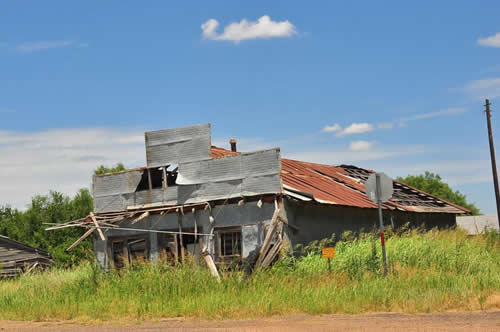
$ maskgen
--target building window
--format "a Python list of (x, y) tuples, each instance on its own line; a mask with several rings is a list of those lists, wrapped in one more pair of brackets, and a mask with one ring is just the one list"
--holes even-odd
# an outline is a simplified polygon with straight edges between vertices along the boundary
[(226, 258), (240, 258), (242, 249), (241, 240), (241, 228), (229, 228), (227, 229), (221, 229), (216, 231), (217, 235), (217, 248), (216, 248), (218, 256), (223, 259)]
[(117, 268), (120, 268), (126, 265), (138, 262), (143, 262), (147, 260), (149, 256), (149, 239), (146, 237), (131, 237), (129, 238), (110, 238), (112, 258), (114, 266)]

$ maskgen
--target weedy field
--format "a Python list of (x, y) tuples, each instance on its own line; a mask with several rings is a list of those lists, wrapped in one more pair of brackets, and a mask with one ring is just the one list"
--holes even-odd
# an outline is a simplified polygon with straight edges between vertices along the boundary
[(139, 264), (120, 271), (102, 271), (91, 262), (70, 270), (55, 269), (41, 273), (28, 274), (14, 280), (0, 281), (0, 320), (66, 320), (89, 321), (114, 320), (142, 320), (181, 316), (209, 319), (241, 319), (283, 314), (308, 313), (312, 314), (333, 313), (394, 312), (418, 313), (457, 310), (463, 311), (472, 310), (500, 309), (500, 236), (496, 232), (470, 238), (461, 231), (434, 231), (424, 232), (408, 230), (389, 234), (387, 241), (389, 272), (387, 278), (382, 275), (380, 242), (376, 234), (368, 233), (356, 236), (346, 233), (336, 243), (336, 256), (332, 262), (332, 273), (328, 272), (327, 261), (321, 258), (320, 249), (334, 241), (329, 238), (301, 249), (303, 256), (296, 258), (283, 253), (282, 257), (271, 269), (257, 272), (247, 279), (242, 272), (223, 271), (220, 284), (211, 276), (206, 268), (187, 265), (176, 268), (161, 265)]

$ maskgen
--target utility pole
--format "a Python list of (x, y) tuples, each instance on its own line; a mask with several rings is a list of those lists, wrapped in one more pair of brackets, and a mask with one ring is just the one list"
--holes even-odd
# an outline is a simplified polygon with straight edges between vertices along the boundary
[(499, 224), (500, 226), (500, 193), (499, 188), (497, 171), (495, 153), (493, 139), (491, 124), (490, 102), (487, 98), (485, 104), (486, 109), (486, 113), (488, 132), (490, 151), (493, 178), (495, 191), (496, 202), (497, 210), (497, 215)]
[(382, 212), (381, 186), (380, 179), (380, 174), (376, 172), (376, 195), (377, 201), (378, 211), (380, 226), (380, 231), (381, 241), (383, 260), (384, 270), (384, 274), (386, 277), (387, 273), (387, 263), (386, 256), (385, 239), (384, 228)]

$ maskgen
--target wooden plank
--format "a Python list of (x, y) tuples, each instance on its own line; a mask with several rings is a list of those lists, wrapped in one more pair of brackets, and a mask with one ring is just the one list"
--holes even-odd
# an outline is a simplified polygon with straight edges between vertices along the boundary
[(86, 224), (84, 223), (79, 223), (77, 224), (61, 224), (56, 226), (52, 226), (45, 229), (45, 231), (47, 231), (59, 229), (71, 227), (78, 227)]
[(193, 211), (194, 227), (194, 233), (195, 233), (194, 238), (195, 244), (197, 241), (198, 236), (197, 223), (196, 217)]
[(138, 217), (132, 221), (131, 220), (131, 224), (134, 224), (141, 220), (145, 218), (150, 215), (149, 211), (147, 211), (145, 212)]
[(65, 250), (67, 251), (69, 251), (71, 250), (79, 244), (84, 240), (96, 230), (96, 227), (93, 227), (86, 231), (78, 240), (77, 240), (69, 247)]
[(217, 268), (211, 256), (206, 251), (203, 253), (204, 259), (212, 275), (220, 282), (220, 276), (218, 272)]
[(105, 237), (95, 217), (93, 213), (94, 212), (90, 212), (90, 216), (95, 226), (102, 241), (105, 241)]
[(272, 243), (272, 240), (276, 232), (277, 226), (277, 221), (279, 214), (279, 208), (275, 208), (269, 227), (269, 229), (267, 233), (262, 246), (259, 252), (259, 256), (256, 263), (256, 267), (259, 267), (261, 265), (264, 258)]
[(282, 242), (283, 241), (278, 241), (271, 249), (263, 260), (261, 267), (264, 268), (268, 267), (272, 262), (279, 252), (281, 248)]
[(279, 252), (281, 248), (283, 241), (282, 237), (283, 223), (280, 217), (278, 217), (278, 224), (276, 229), (277, 237), (278, 235), (278, 240), (270, 250), (266, 253), (265, 253), (261, 266), (263, 268), (268, 267), (273, 261), (276, 256)]
[(168, 185), (167, 181), (167, 177), (166, 166), (162, 168), (162, 188), (166, 189)]
[(150, 170), (148, 167), (147, 171), (148, 179), (149, 195), (149, 203), (152, 203), (152, 182)]
[(178, 220), (179, 236), (180, 243), (181, 257), (181, 263), (184, 263), (185, 254), (183, 244), (182, 224), (182, 214), (178, 214)]
[(31, 268), (30, 266), (29, 269), (25, 272), (28, 273), (29, 273), (38, 266), (38, 264), (40, 263), (36, 262), (32, 265), (31, 264)]

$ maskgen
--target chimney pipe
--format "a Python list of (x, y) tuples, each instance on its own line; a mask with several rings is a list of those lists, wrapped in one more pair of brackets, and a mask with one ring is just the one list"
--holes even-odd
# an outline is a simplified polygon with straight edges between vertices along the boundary
[(237, 148), (236, 143), (237, 143), (236, 139), (232, 138), (232, 140), (231, 138), (229, 142), (230, 144), (232, 153), (233, 152), (237, 152)]

